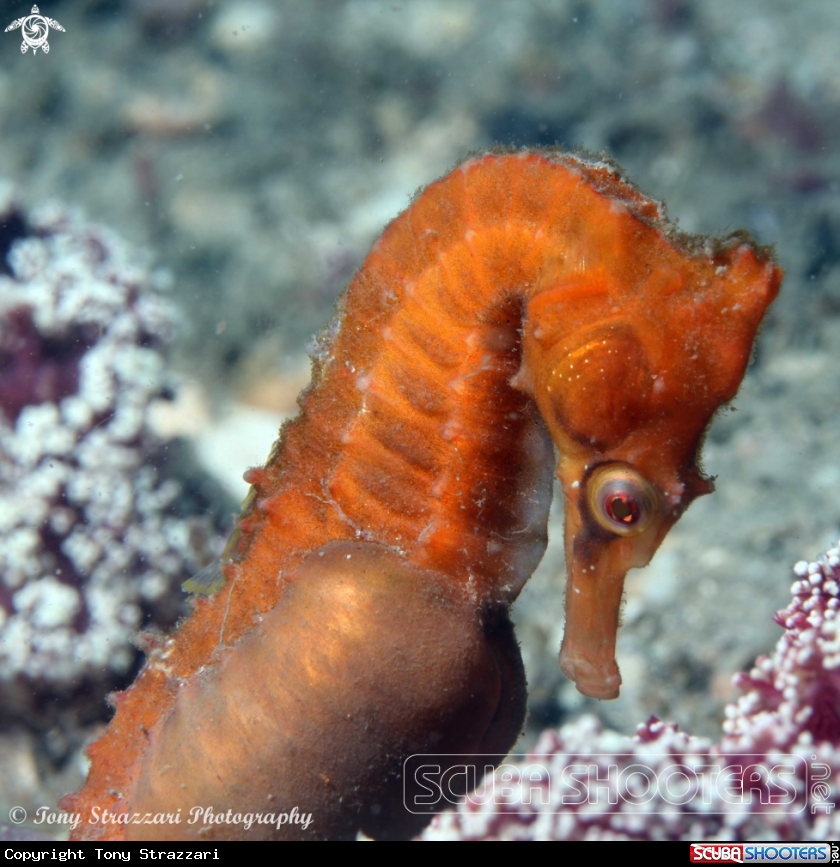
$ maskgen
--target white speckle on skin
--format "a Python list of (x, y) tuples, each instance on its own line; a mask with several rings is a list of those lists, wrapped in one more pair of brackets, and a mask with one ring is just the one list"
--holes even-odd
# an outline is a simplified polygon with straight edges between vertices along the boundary
[(445, 476), (440, 478), (436, 479), (432, 486), (430, 491), (432, 496), (438, 498), (442, 497), (446, 490), (446, 480)]
[(422, 544), (430, 538), (438, 528), (438, 524), (435, 520), (431, 520), (424, 528), (418, 536), (418, 542)]

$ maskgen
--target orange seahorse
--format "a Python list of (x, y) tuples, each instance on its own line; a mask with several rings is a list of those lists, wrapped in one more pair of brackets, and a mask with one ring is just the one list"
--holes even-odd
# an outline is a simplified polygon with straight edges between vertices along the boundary
[[(403, 808), (402, 760), (411, 753), (449, 754), (506, 753), (517, 739), (524, 717), (525, 685), (521, 659), (506, 612), (544, 553), (554, 462), (564, 495), (568, 579), (561, 667), (585, 695), (606, 699), (617, 697), (621, 678), (613, 656), (624, 577), (630, 567), (644, 566), (692, 499), (713, 489), (697, 465), (701, 439), (715, 411), (738, 390), (762, 316), (778, 291), (782, 274), (770, 255), (741, 232), (716, 240), (679, 234), (666, 220), (662, 206), (637, 192), (611, 163), (550, 150), (473, 156), (427, 189), (387, 228), (338, 304), (335, 325), (321, 336), (310, 388), (300, 397), (301, 414), (284, 427), (265, 467), (245, 474), (252, 487), (223, 563), (224, 587), (199, 601), (173, 636), (154, 647), (134, 687), (112, 698), (117, 713), (105, 735), (88, 749), (93, 764), (85, 787), (62, 804), (85, 818), (76, 835), (96, 839), (353, 837), (359, 828), (377, 837), (408, 837), (426, 822)], [(192, 807), (266, 815), (312, 812), (312, 824), (214, 824), (205, 811), (193, 822)], [(135, 824), (135, 817), (180, 810), (180, 824)]]

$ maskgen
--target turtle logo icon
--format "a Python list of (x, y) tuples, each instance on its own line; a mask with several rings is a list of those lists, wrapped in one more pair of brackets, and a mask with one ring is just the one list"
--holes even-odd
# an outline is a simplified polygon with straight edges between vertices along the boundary
[(5, 33), (22, 27), (23, 42), (21, 48), (22, 53), (26, 53), (28, 48), (32, 47), (34, 56), (40, 47), (45, 55), (49, 52), (49, 44), (47, 40), (49, 28), (62, 32), (66, 30), (56, 21), (40, 14), (38, 6), (34, 4), (30, 15), (17, 19), (5, 28)]

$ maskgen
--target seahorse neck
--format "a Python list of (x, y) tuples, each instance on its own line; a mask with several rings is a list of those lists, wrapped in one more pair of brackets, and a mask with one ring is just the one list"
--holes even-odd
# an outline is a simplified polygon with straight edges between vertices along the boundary
[[(400, 303), (389, 303), (387, 288), (381, 295), (389, 315), (375, 317), (364, 330), (366, 345), (378, 347), (362, 364), (346, 364), (341, 340), (333, 346), (324, 388), (336, 397), (318, 402), (333, 406), (351, 383), (355, 407), (331, 433), (337, 459), (322, 482), (325, 496), (354, 535), (392, 546), (422, 567), (438, 570), (486, 595), (509, 599), (517, 594), (544, 553), (554, 453), (540, 416), (530, 398), (510, 384), (520, 367), (524, 285), (504, 286), (486, 280), (481, 259), (470, 250), (473, 233), (468, 230), (459, 241), (436, 253), (417, 274), (399, 276), (391, 286)], [(350, 288), (343, 323), (359, 321), (357, 287)], [(376, 266), (383, 271), (388, 267), (388, 250), (378, 250)]]
[(261, 510), (276, 515), (269, 528), (256, 512), (239, 523), (267, 551), (288, 549), (287, 533), (298, 551), (337, 538), (364, 538), (395, 548), (421, 567), (438, 570), (486, 595), (514, 598), (544, 552), (554, 464), (552, 446), (539, 412), (524, 390), (511, 385), (521, 368), (523, 319), (527, 304), (545, 287), (561, 284), (600, 255), (584, 219), (570, 203), (583, 177), (577, 167), (529, 158), (524, 176), (514, 160), (478, 159), (433, 185), (386, 229), (346, 292), (336, 323), (322, 343), (314, 387), (303, 402), (303, 416), (289, 429), (266, 467), (268, 479), (255, 486)]

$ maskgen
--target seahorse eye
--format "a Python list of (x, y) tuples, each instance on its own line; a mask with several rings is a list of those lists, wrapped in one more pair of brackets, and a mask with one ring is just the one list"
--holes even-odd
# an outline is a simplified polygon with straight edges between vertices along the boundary
[(616, 534), (626, 536), (636, 535), (648, 528), (657, 511), (658, 497), (654, 488), (640, 473), (625, 465), (607, 464), (595, 470), (588, 483), (588, 501), (590, 512), (602, 527)]

